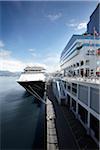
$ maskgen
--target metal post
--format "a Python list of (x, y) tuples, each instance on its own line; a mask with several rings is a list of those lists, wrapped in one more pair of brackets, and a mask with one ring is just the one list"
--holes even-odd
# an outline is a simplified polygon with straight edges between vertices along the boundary
[(89, 134), (90, 130), (90, 86), (88, 86), (88, 119), (87, 117), (88, 121), (87, 119), (87, 125), (88, 129), (87, 130), (87, 134)]

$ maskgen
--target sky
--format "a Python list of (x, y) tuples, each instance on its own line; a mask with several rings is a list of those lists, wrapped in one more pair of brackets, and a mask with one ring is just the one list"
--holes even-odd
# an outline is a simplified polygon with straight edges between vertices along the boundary
[(29, 65), (31, 66), (34, 65), (38, 65), (42, 66), (46, 68), (48, 72), (52, 72), (58, 70), (60, 65), (59, 66), (60, 56), (62, 51), (73, 34), (81, 34), (85, 32), (86, 30), (86, 26), (89, 20), (89, 18), (92, 13), (96, 7), (98, 3), (98, 1), (46, 1), (0, 1), (0, 70), (6, 70), (14, 72), (15, 71), (23, 71), (24, 68)]

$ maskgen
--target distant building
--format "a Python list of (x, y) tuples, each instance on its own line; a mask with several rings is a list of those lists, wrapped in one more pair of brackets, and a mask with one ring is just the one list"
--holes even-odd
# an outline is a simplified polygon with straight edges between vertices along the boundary
[(90, 17), (90, 20), (87, 25), (87, 33), (92, 34), (94, 33), (94, 27), (98, 34), (99, 33), (100, 35), (100, 2)]

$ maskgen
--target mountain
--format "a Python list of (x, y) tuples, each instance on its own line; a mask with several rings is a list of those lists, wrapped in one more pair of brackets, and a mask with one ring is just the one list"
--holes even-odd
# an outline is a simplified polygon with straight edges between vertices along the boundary
[(4, 71), (0, 71), (0, 76), (19, 76), (20, 74), (20, 72), (16, 72)]

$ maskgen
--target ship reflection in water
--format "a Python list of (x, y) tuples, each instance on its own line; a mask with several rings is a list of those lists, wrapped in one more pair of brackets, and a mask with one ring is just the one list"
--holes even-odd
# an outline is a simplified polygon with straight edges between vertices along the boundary
[(0, 77), (0, 87), (2, 84), (2, 88), (0, 88), (0, 120), (1, 126), (0, 124), (1, 132), (1, 144), (2, 142), (1, 148), (4, 149), (32, 149), (33, 144), (35, 139), (36, 133), (37, 128), (39, 120), (42, 107), (45, 104), (41, 104), (41, 105), (42, 106), (38, 107), (37, 103), (34, 103), (34, 97), (32, 96), (23, 89), (20, 85), (16, 84), (16, 78), (14, 77)]

